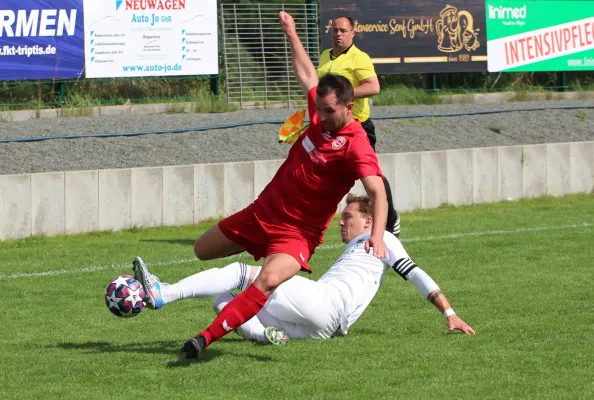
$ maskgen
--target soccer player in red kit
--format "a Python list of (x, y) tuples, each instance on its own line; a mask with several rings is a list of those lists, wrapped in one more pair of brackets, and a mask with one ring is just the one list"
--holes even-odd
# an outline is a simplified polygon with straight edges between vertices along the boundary
[[(253, 255), (255, 260), (266, 257), (261, 271), (251, 286), (234, 298), (222, 311), (210, 326), (184, 343), (182, 350), (186, 358), (198, 358), (206, 347), (252, 318), (259, 312), (276, 288), (302, 270), (312, 273), (308, 263), (317, 246), (323, 241), (323, 236), (340, 202), (359, 179), (372, 201), (373, 222), (372, 233), (365, 246), (367, 252), (372, 248), (374, 256), (385, 259), (387, 252), (383, 238), (388, 208), (382, 173), (375, 153), (362, 126), (352, 115), (354, 92), (352, 84), (344, 77), (331, 74), (325, 76), (318, 82), (317, 73), (296, 32), (294, 19), (281, 10), (279, 21), (291, 47), (293, 69), (302, 89), (307, 96), (310, 125), (290, 150), (287, 158), (271, 181), (254, 202), (244, 209), (224, 219), (200, 237), (193, 248), (199, 260), (210, 260), (245, 251)], [(135, 276), (143, 285), (147, 295), (145, 300), (149, 308), (157, 309), (165, 304), (161, 292), (159, 279), (150, 273), (138, 256), (133, 263)]]

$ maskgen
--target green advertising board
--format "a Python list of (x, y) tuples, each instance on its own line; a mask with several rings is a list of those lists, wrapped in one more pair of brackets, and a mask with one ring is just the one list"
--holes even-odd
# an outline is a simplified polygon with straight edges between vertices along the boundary
[(573, 71), (594, 70), (594, 1), (582, 0), (555, 1), (541, 0), (532, 1), (504, 0), (487, 0), (485, 9), (486, 13), (488, 70), (492, 72), (503, 71), (508, 72), (531, 71)]

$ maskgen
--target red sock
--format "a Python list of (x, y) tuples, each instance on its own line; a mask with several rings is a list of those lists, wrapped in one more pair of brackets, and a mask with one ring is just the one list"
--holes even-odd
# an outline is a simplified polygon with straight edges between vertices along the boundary
[(211, 325), (199, 334), (203, 336), (206, 340), (206, 346), (219, 339), (240, 326), (253, 317), (260, 311), (265, 304), (268, 298), (257, 288), (253, 284), (227, 304)]

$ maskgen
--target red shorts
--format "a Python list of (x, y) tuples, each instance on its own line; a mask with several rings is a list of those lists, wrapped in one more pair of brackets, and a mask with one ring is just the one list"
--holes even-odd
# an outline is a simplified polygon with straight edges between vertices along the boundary
[(254, 257), (255, 261), (273, 254), (282, 253), (288, 254), (297, 260), (301, 266), (301, 270), (311, 273), (311, 269), (307, 263), (314, 253), (316, 247), (322, 242), (323, 232), (318, 235), (300, 229), (293, 224), (283, 222), (281, 218), (270, 216), (262, 212), (258, 212), (258, 207), (251, 203), (251, 205), (219, 222), (218, 226), (221, 231), (228, 239), (241, 246)]

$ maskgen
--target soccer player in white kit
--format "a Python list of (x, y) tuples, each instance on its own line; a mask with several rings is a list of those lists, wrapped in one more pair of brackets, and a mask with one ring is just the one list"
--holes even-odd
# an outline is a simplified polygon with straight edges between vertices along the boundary
[[(405, 280), (410, 281), (426, 299), (430, 301), (445, 317), (450, 331), (458, 330), (467, 334), (476, 334), (473, 329), (455, 314), (445, 296), (431, 277), (413, 262), (399, 240), (393, 235), (386, 231), (383, 237), (389, 253), (386, 259), (380, 259), (374, 256), (372, 250), (365, 252), (365, 243), (371, 233), (372, 220), (371, 213), (371, 203), (368, 197), (349, 194), (340, 220), (341, 238), (346, 245), (345, 252), (317, 282), (297, 275), (279, 286), (259, 313), (235, 330), (244, 338), (264, 343), (283, 344), (289, 339), (327, 339), (333, 336), (346, 335), (349, 329), (359, 318), (375, 296), (387, 271), (391, 268)], [(212, 305), (218, 314), (235, 295), (228, 291), (235, 289), (246, 290), (262, 268), (237, 262), (222, 268), (215, 268), (198, 273), (172, 285), (161, 283), (160, 296), (165, 304), (182, 299), (218, 296)], [(159, 279), (152, 274), (151, 279)]]

